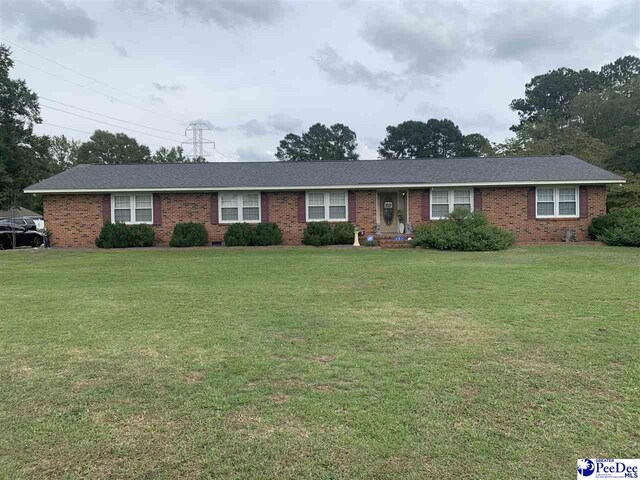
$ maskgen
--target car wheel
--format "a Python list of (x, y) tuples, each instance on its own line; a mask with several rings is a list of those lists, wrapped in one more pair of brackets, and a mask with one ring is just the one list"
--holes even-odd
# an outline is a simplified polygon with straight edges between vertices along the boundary
[(41, 247), (43, 243), (43, 239), (39, 236), (35, 236), (32, 242), (32, 246), (35, 248)]

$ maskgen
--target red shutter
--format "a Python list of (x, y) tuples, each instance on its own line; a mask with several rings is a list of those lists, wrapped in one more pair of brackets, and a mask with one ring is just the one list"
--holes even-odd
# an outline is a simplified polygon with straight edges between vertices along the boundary
[(103, 196), (102, 209), (103, 224), (110, 223), (111, 219), (111, 194), (107, 194)]
[(423, 191), (422, 198), (421, 213), (422, 219), (424, 221), (429, 221), (430, 219), (430, 190), (429, 189)]
[(153, 225), (158, 226), (162, 224), (162, 209), (161, 196), (157, 193), (153, 193)]
[(265, 223), (269, 222), (269, 194), (266, 192), (262, 192), (260, 197), (261, 205), (261, 222)]
[(482, 211), (483, 209), (483, 201), (482, 190), (478, 188), (474, 188), (474, 210), (477, 211)]
[(305, 196), (305, 192), (299, 192), (298, 195), (298, 222), (301, 223), (305, 223), (306, 221), (306, 211)]
[(536, 191), (535, 187), (530, 187), (528, 191), (527, 206), (527, 215), (528, 219), (536, 219)]
[(579, 190), (580, 214), (580, 218), (584, 218), (588, 217), (588, 191), (586, 186), (580, 186)]
[(351, 190), (349, 191), (348, 192), (348, 221), (354, 223), (356, 222), (356, 192)]
[(214, 226), (215, 225), (219, 223), (218, 216), (218, 194), (219, 193), (215, 192), (211, 194), (211, 222)]

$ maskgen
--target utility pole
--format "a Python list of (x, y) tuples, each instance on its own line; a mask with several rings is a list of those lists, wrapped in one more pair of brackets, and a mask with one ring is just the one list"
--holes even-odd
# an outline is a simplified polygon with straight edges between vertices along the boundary
[(181, 143), (185, 144), (189, 144), (192, 146), (192, 150), (190, 154), (187, 155), (193, 158), (206, 158), (212, 154), (205, 149), (205, 144), (210, 145), (215, 149), (215, 142), (209, 140), (204, 137), (203, 132), (211, 129), (210, 125), (206, 122), (200, 121), (195, 121), (190, 123), (185, 130), (185, 135), (190, 139)]

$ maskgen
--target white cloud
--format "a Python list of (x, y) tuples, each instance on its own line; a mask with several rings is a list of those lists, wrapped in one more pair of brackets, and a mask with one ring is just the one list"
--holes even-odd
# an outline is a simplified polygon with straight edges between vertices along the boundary
[(44, 43), (49, 40), (52, 35), (57, 35), (82, 39), (96, 36), (96, 23), (86, 12), (83, 8), (75, 4), (58, 0), (0, 0), (0, 23), (7, 28), (16, 28), (21, 32), (20, 36), (37, 43)]

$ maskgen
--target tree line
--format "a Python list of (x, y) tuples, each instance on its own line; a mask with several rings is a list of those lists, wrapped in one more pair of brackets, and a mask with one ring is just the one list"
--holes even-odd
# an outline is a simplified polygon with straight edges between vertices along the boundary
[[(629, 183), (622, 187), (614, 187), (609, 197), (611, 206), (640, 206), (640, 58), (632, 56), (620, 58), (597, 71), (562, 68), (534, 77), (525, 87), (524, 98), (514, 99), (509, 107), (518, 113), (519, 123), (511, 128), (515, 135), (501, 143), (494, 143), (479, 133), (465, 133), (450, 119), (409, 120), (386, 128), (386, 134), (376, 150), (380, 158), (421, 158), (564, 154), (573, 154), (589, 162), (625, 175)], [(41, 210), (42, 197), (23, 194), (22, 190), (30, 184), (79, 164), (158, 163), (204, 162), (203, 158), (192, 159), (185, 156), (181, 147), (161, 148), (152, 153), (149, 147), (125, 134), (96, 130), (87, 142), (81, 142), (61, 136), (35, 135), (32, 128), (42, 122), (37, 95), (30, 90), (24, 80), (10, 78), (9, 73), (13, 65), (10, 49), (0, 44), (0, 209), (16, 204), (36, 210)], [(328, 126), (316, 122), (304, 134), (288, 133), (279, 143), (274, 157), (281, 161), (359, 160), (357, 134), (344, 124), (338, 123)]]

